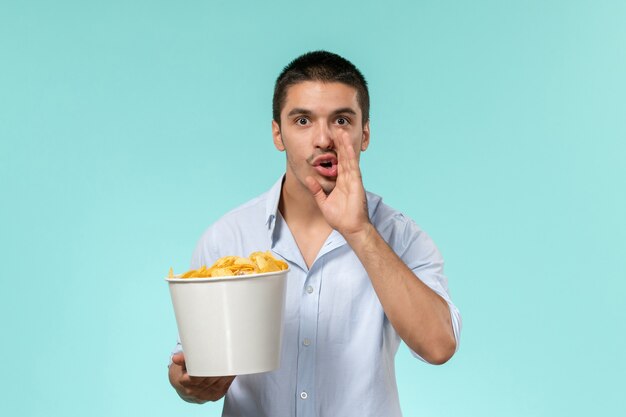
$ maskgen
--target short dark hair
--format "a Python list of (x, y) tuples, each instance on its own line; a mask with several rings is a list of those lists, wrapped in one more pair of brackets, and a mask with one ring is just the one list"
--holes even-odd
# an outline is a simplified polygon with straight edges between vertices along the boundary
[(362, 74), (351, 62), (336, 54), (320, 50), (306, 53), (290, 62), (282, 71), (276, 81), (273, 98), (273, 119), (280, 127), (280, 114), (285, 103), (288, 87), (306, 81), (339, 82), (355, 88), (357, 92), (357, 100), (362, 112), (363, 126), (369, 119), (369, 94), (366, 81)]

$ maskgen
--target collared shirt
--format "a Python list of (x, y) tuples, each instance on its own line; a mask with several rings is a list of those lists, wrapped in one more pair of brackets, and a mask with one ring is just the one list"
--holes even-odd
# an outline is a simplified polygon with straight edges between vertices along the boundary
[[(343, 237), (336, 230), (330, 234), (310, 268), (306, 264), (286, 223), (278, 210), (282, 184), (282, 177), (269, 191), (226, 214), (202, 235), (192, 259), (192, 268), (209, 265), (222, 256), (234, 255), (245, 256), (254, 251), (269, 250), (289, 263), (289, 267), (280, 368), (272, 372), (237, 376), (226, 395), (223, 416), (253, 417), (268, 416), (329, 417), (333, 416), (352, 417), (390, 417), (401, 416), (395, 373), (394, 358), (401, 340), (388, 320), (363, 266)], [(443, 259), (433, 242), (413, 221), (383, 203), (380, 196), (367, 192), (367, 200), (370, 220), (388, 244), (417, 276), (448, 303), (458, 350), (461, 325), (461, 318), (448, 293), (447, 280), (443, 273)], [(174, 351), (181, 350), (180, 343)]]

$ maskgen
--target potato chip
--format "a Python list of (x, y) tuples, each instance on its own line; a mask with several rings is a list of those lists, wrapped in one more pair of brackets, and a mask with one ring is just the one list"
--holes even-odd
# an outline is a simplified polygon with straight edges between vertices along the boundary
[[(186, 272), (179, 277), (183, 278), (199, 278), (216, 277), (235, 276), (259, 273), (274, 272), (288, 269), (288, 264), (281, 260), (274, 258), (270, 251), (263, 252), (258, 251), (252, 253), (246, 258), (235, 256), (226, 256), (219, 259), (209, 268), (204, 265), (196, 270), (191, 270)], [(172, 267), (170, 269), (169, 278), (173, 278), (174, 276)]]
[(217, 269), (213, 269), (212, 272), (211, 276), (213, 277), (228, 276), (232, 276), (233, 274), (233, 272), (228, 268), (215, 268)]

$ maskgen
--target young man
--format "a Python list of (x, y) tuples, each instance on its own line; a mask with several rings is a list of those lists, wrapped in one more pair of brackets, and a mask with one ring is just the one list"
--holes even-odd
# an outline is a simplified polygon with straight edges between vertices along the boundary
[(269, 249), (289, 263), (291, 270), (288, 280), (281, 364), (277, 371), (258, 374), (212, 378), (190, 377), (185, 371), (183, 353), (178, 345), (169, 372), (170, 381), (181, 397), (190, 402), (216, 401), (226, 395), (223, 416), (401, 416), (393, 365), (400, 338), (407, 344), (415, 356), (429, 363), (442, 364), (452, 356), (458, 347), (461, 319), (448, 294), (442, 259), (432, 240), (408, 218), (383, 203), (381, 198), (364, 190), (359, 165), (359, 154), (369, 146), (369, 98), (365, 80), (356, 67), (337, 55), (322, 51), (304, 54), (289, 64), (280, 75), (275, 85), (272, 129), (275, 148), (286, 153), (286, 173), (268, 192), (225, 215), (203, 235), (193, 256), (192, 267), (196, 268), (223, 256)]

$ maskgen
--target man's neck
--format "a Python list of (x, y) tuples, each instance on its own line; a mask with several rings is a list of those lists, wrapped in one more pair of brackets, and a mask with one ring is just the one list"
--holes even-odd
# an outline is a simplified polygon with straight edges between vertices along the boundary
[(308, 189), (304, 189), (289, 183), (287, 178), (281, 190), (281, 195), (279, 203), (279, 209), (283, 218), (290, 227), (296, 225), (299, 227), (306, 225), (313, 227), (329, 227), (320, 210), (314, 198)]
[(314, 198), (308, 189), (302, 187), (298, 187), (299, 183), (293, 184), (288, 184), (287, 179), (282, 187), (279, 209), (289, 229), (308, 268), (311, 268), (323, 245), (332, 231), (331, 226), (327, 223)]

